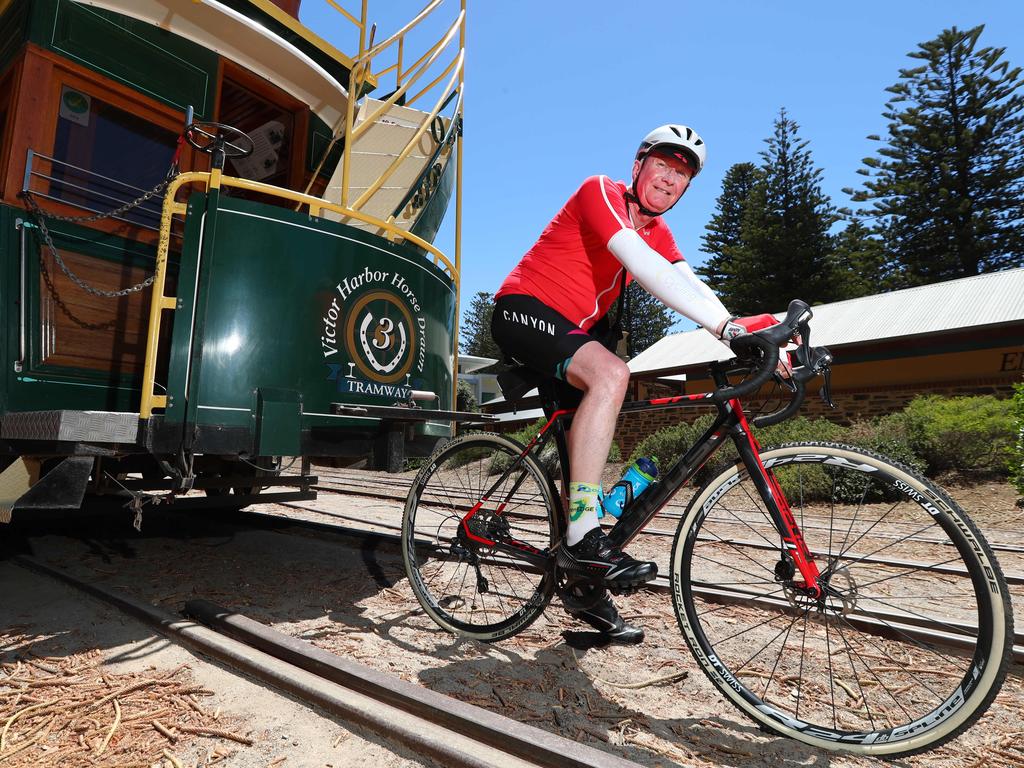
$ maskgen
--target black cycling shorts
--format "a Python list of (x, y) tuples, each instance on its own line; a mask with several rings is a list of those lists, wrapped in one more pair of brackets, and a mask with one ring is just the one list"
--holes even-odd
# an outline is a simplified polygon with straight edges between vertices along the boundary
[(565, 380), (565, 373), (574, 355), (585, 344), (591, 341), (600, 341), (536, 298), (525, 295), (507, 295), (496, 299), (491, 324), (492, 338), (504, 354), (513, 361), (538, 371)]

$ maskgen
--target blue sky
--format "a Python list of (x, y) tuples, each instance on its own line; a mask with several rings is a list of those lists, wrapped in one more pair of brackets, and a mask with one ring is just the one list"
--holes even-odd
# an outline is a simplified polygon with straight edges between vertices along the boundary
[[(757, 161), (781, 106), (800, 126), (800, 137), (808, 140), (816, 165), (824, 170), (823, 189), (837, 206), (850, 203), (841, 188), (860, 185), (861, 158), (874, 154), (876, 145), (865, 136), (885, 133), (886, 88), (898, 81), (899, 70), (916, 64), (906, 54), (948, 27), (986, 26), (980, 44), (1006, 48), (1005, 61), (1024, 67), (1024, 0), (860, 0), (856, 2), (738, 0), (610, 3), (603, 0), (468, 0), (462, 294), (464, 307), (477, 291), (493, 291), (584, 177), (599, 173), (626, 180), (637, 143), (648, 130), (667, 122), (685, 123), (700, 131), (708, 146), (708, 166), (667, 219), (688, 261), (702, 264), (701, 240), (728, 168), (736, 162)], [(325, 0), (303, 0), (301, 20), (343, 50), (352, 50), (351, 34)], [(370, 18), (378, 21), (378, 41), (416, 13), (425, 2), (370, 0)], [(452, 211), (437, 241), (445, 252), (453, 252)], [(458, 3), (449, 1), (446, 17)]]

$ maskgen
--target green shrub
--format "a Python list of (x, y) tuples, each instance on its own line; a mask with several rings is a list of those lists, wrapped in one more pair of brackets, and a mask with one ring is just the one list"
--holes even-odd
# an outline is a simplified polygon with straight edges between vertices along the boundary
[[(925, 465), (910, 449), (902, 420), (880, 419), (844, 427), (822, 418), (812, 419), (799, 416), (776, 425), (755, 430), (755, 438), (764, 448), (798, 442), (839, 442), (871, 450), (920, 470)], [(775, 473), (788, 497), (809, 501), (832, 499), (834, 494), (840, 499), (850, 501), (875, 501), (881, 499), (881, 488), (875, 494), (879, 498), (864, 498), (864, 483), (854, 475), (836, 474), (822, 466), (802, 465), (798, 467), (782, 468)], [(705, 415), (692, 424), (680, 424), (660, 430), (639, 443), (630, 457), (630, 462), (641, 456), (653, 457), (663, 470), (686, 451), (714, 421), (713, 415)], [(731, 440), (723, 445), (706, 467), (701, 469), (691, 483), (695, 486), (701, 486), (717, 474), (721, 469), (737, 460), (737, 452)]]
[(934, 396), (923, 396), (915, 398), (900, 415), (910, 448), (926, 462), (929, 474), (952, 470), (965, 473), (984, 475), (1005, 475), (1014, 440), (1014, 431), (1011, 401), (985, 396), (945, 398)]
[(701, 416), (691, 424), (684, 422), (660, 429), (639, 442), (627, 460), (631, 463), (642, 455), (652, 459), (662, 471), (668, 468), (680, 456), (692, 446), (714, 421), (713, 414), (706, 414)]
[[(630, 462), (641, 456), (653, 458), (662, 472), (669, 467), (693, 445), (714, 422), (715, 416), (710, 413), (700, 417), (691, 424), (682, 423), (661, 429), (640, 442), (629, 457)], [(824, 419), (809, 419), (799, 416), (783, 423), (762, 429), (755, 429), (755, 437), (762, 446), (767, 447), (789, 442), (812, 441), (832, 441), (841, 439), (843, 428)], [(734, 463), (739, 456), (731, 440), (727, 439), (708, 463), (697, 474), (690, 483), (694, 486), (699, 486), (708, 481), (725, 466)]]
[(540, 418), (535, 421), (513, 432), (505, 434), (506, 437), (524, 445), (528, 444), (537, 435), (547, 422), (546, 418)]
[(763, 447), (780, 445), (785, 443), (810, 441), (845, 442), (845, 428), (823, 418), (811, 419), (802, 416), (798, 416), (781, 423), (755, 431), (755, 435)]
[[(558, 464), (557, 447), (552, 436), (547, 441), (537, 457), (555, 480), (561, 475)], [(505, 436), (526, 446), (537, 435), (547, 422), (545, 418), (540, 419)], [(493, 463), (490, 474), (496, 474), (505, 470), (511, 461), (511, 457), (507, 458), (503, 457)], [(613, 441), (606, 460), (612, 462), (621, 462), (621, 451), (619, 445)]]
[(1015, 392), (1012, 402), (1013, 427), (1015, 440), (1009, 463), (1010, 475), (1018, 492), (1024, 497), (1024, 383), (1015, 385)]
[(925, 472), (927, 468), (926, 462), (915, 452), (908, 434), (906, 420), (901, 412), (869, 420), (854, 423), (847, 431), (842, 440), (848, 444), (869, 450), (906, 465), (919, 472)]
[(617, 443), (613, 441), (610, 447), (609, 454), (607, 460), (609, 462), (622, 462), (621, 448)]

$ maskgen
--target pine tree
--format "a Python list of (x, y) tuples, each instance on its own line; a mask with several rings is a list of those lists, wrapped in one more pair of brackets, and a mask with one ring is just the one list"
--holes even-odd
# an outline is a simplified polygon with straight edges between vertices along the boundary
[(706, 233), (702, 236), (703, 250), (711, 255), (704, 264), (695, 270), (715, 292), (726, 290), (732, 275), (732, 259), (741, 241), (741, 228), (747, 200), (759, 177), (759, 171), (752, 162), (736, 163), (728, 169), (722, 183), (722, 191), (716, 202), (716, 212), (706, 227)]
[(783, 311), (794, 297), (813, 303), (833, 301), (839, 294), (832, 255), (833, 243), (828, 231), (837, 218), (835, 209), (820, 187), (821, 169), (815, 168), (807, 140), (801, 140), (797, 134), (799, 127), (782, 109), (775, 122), (773, 136), (766, 139), (767, 149), (761, 152), (762, 163), (759, 177), (746, 198), (738, 243), (728, 251), (731, 274), (719, 291), (724, 304), (736, 314)]
[(874, 294), (895, 288), (891, 262), (885, 250), (884, 243), (858, 218), (852, 217), (845, 229), (834, 237), (835, 249), (833, 253), (835, 288), (834, 300), (850, 299)]
[(976, 47), (984, 26), (968, 30), (948, 29), (909, 54), (922, 65), (900, 71), (900, 81), (886, 90), (892, 94), (883, 114), (889, 120), (888, 137), (875, 158), (866, 158), (860, 173), (869, 177), (862, 190), (852, 193), (854, 201), (873, 203), (865, 212), (874, 218), (874, 227), (897, 264), (897, 286), (922, 284), (1024, 265), (1024, 96), (1020, 91), (1020, 68), (1011, 69), (1002, 58), (1006, 48)]
[(627, 285), (622, 326), (626, 336), (626, 352), (631, 359), (664, 337), (674, 322), (673, 315), (661, 301), (652, 296), (638, 283), (634, 281)]
[(463, 319), (460, 333), (461, 339), (460, 348), (461, 354), (493, 358), (501, 360), (503, 355), (491, 336), (490, 326), (494, 307), (494, 295), (488, 292), (478, 292), (473, 298), (463, 315)]

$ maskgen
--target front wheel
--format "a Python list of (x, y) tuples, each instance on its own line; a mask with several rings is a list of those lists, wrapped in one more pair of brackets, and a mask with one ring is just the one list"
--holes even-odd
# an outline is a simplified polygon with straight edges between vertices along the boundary
[(1012, 648), (1012, 615), (1005, 581), (986, 541), (968, 516), (942, 491), (910, 469), (869, 452), (835, 444), (807, 443), (786, 445), (760, 453), (764, 466), (779, 482), (820, 572), (820, 597), (806, 590), (748, 473), (739, 464), (723, 471), (696, 494), (684, 515), (673, 545), (671, 575), (675, 612), (687, 642), (707, 676), (731, 702), (766, 729), (814, 746), (876, 756), (908, 755), (930, 749), (956, 736), (980, 717), (1000, 689)]
[(484, 641), (502, 640), (526, 628), (542, 614), (552, 595), (554, 584), (548, 553), (558, 534), (556, 498), (547, 471), (529, 454), (519, 457), (525, 450), (520, 444), (494, 434), (468, 435), (450, 442), (429, 459), (415, 480), (408, 496), (403, 519), (402, 548), (408, 581), (423, 609), (441, 626), (460, 635)]

